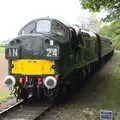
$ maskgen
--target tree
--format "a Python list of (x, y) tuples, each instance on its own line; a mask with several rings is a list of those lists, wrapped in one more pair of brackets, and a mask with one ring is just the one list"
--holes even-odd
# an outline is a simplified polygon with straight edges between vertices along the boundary
[(78, 24), (80, 28), (93, 31), (98, 32), (100, 28), (101, 23), (102, 22), (98, 20), (96, 16), (96, 14), (93, 14), (93, 13), (88, 16), (87, 17), (83, 16), (84, 17), (78, 16), (77, 21)]
[(98, 12), (102, 9), (104, 9), (108, 11), (108, 14), (104, 20), (105, 21), (109, 22), (110, 21), (119, 20), (120, 18), (120, 0), (80, 0), (81, 3), (84, 9), (88, 9), (93, 12)]
[(91, 14), (89, 21), (88, 28), (88, 29), (93, 31), (98, 32), (100, 28), (101, 22), (99, 21), (98, 20), (96, 16), (96, 14)]

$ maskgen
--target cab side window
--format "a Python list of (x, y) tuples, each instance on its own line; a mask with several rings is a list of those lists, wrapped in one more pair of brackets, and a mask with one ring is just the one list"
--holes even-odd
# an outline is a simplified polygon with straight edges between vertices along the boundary
[(54, 21), (52, 24), (52, 31), (53, 33), (63, 37), (65, 37), (66, 33), (64, 26), (58, 22)]
[(35, 22), (33, 22), (27, 25), (22, 29), (21, 34), (31, 34), (35, 32)]

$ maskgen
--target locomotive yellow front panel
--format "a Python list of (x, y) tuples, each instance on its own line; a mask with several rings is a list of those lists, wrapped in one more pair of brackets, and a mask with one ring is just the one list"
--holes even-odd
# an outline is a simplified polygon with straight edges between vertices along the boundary
[(45, 60), (38, 60), (24, 59), (20, 59), (18, 60), (12, 60), (12, 64), (13, 66), (12, 70), (12, 74), (33, 74), (31, 75), (38, 74), (55, 74), (54, 68), (53, 70), (52, 67), (55, 63), (53, 62), (55, 61)]

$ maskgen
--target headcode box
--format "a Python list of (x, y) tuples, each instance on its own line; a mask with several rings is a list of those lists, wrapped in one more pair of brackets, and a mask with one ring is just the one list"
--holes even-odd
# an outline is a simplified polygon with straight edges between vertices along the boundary
[(113, 112), (112, 111), (102, 110), (100, 112), (100, 120), (113, 120)]

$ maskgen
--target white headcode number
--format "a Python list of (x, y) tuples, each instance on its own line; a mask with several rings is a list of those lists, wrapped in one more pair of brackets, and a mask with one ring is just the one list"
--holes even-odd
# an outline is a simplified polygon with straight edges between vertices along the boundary
[(9, 56), (14, 56), (12, 57), (18, 56), (18, 49), (16, 48), (9, 48)]
[(46, 49), (47, 53), (47, 57), (57, 57), (57, 52), (58, 52), (56, 48), (48, 48)]

